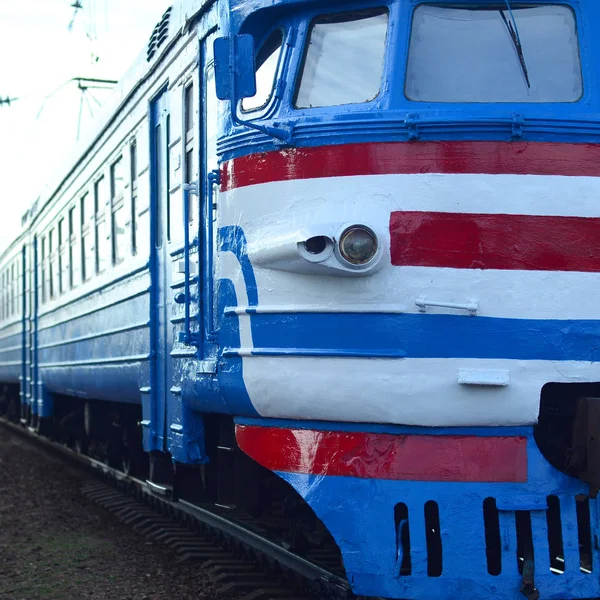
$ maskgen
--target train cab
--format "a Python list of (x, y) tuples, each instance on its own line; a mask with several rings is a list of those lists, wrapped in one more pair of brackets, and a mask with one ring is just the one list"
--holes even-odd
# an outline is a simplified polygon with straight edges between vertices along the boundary
[(228, 34), (215, 46), (217, 94), (223, 101), (218, 148), (222, 162), (218, 221), (223, 250), (235, 249), (235, 257), (219, 256), (225, 357), (238, 362), (242, 385), (227, 389), (248, 399), (257, 416), (236, 416), (237, 442), (251, 457), (289, 482), (308, 502), (339, 543), (347, 570), (358, 593), (398, 598), (457, 597), (472, 593), (505, 598), (591, 597), (599, 593), (593, 575), (600, 567), (590, 543), (596, 529), (595, 447), (586, 415), (594, 414), (600, 378), (597, 310), (593, 292), (599, 270), (598, 157), (597, 40), (588, 33), (600, 16), (593, 2), (413, 2), (348, 3), (292, 2), (234, 5)]

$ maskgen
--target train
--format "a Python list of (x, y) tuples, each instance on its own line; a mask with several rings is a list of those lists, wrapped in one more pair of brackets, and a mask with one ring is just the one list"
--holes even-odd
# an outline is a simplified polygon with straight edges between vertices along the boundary
[(166, 10), (142, 53), (115, 90), (93, 132), (79, 143), (70, 162), (24, 214), (21, 230), (0, 257), (0, 410), (6, 417), (147, 480), (155, 493), (259, 514), (270, 497), (282, 499), (299, 524), (292, 545), (312, 537), (333, 539), (354, 593), (396, 599), (579, 599), (600, 597), (600, 513), (600, 324), (597, 295), (600, 290), (600, 38), (592, 32), (600, 20), (600, 4), (587, 0), (180, 0)]

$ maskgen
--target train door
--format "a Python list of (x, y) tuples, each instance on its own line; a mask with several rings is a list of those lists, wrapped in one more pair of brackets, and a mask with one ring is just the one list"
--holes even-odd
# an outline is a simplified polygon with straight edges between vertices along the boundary
[[(154, 100), (151, 105), (150, 124), (151, 229), (151, 319), (152, 353), (150, 431), (146, 450), (161, 452), (166, 452), (166, 408), (168, 396), (171, 392), (172, 362), (169, 349), (173, 347), (173, 333), (169, 323), (172, 302), (171, 285), (171, 268), (169, 250), (169, 130), (170, 118), (168, 98), (168, 91), (166, 87)], [(155, 454), (151, 463), (151, 480), (158, 481), (164, 479), (152, 469), (168, 463), (168, 457)]]
[[(173, 93), (182, 93), (182, 138), (177, 131), (173, 133), (171, 151), (175, 157), (173, 164), (175, 174), (178, 165), (183, 168), (173, 185), (167, 213), (170, 224), (171, 239), (167, 240), (168, 251), (162, 260), (171, 261), (170, 272), (165, 280), (165, 293), (171, 288), (168, 311), (171, 339), (165, 337), (169, 350), (167, 380), (171, 386), (166, 396), (166, 425), (167, 449), (176, 463), (198, 463), (205, 460), (203, 442), (203, 420), (190, 406), (190, 400), (202, 403), (202, 390), (213, 390), (212, 380), (217, 370), (214, 317), (214, 286), (213, 261), (215, 250), (213, 194), (215, 175), (209, 176), (216, 167), (216, 127), (214, 79), (212, 64), (212, 48), (214, 34), (201, 38), (199, 52), (198, 86), (194, 76)], [(178, 103), (178, 97), (173, 95), (173, 111)]]

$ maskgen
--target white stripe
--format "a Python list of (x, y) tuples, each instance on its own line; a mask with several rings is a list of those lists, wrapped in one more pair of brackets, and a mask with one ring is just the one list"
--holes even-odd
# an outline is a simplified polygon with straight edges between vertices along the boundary
[(334, 203), (343, 215), (345, 205), (359, 201), (363, 216), (376, 205), (385, 204), (389, 211), (436, 211), (458, 213), (513, 214), (594, 217), (600, 216), (600, 178), (585, 176), (458, 174), (439, 174), (425, 173), (335, 177), (274, 182), (245, 187), (225, 193), (236, 195), (237, 210), (263, 214), (266, 203), (275, 211), (291, 205), (301, 213), (306, 204), (317, 198), (328, 204)]
[[(537, 421), (541, 389), (547, 382), (587, 382), (600, 380), (600, 363), (461, 359), (370, 359), (291, 357), (249, 357), (243, 359), (245, 384), (251, 399), (262, 417), (334, 421), (367, 422), (428, 426), (514, 426), (531, 424)], [(505, 386), (461, 385), (457, 380), (461, 369), (508, 372), (510, 384)]]
[[(329, 313), (352, 306), (391, 306), (417, 313), (416, 300), (423, 297), (432, 302), (462, 304), (479, 303), (476, 319), (485, 316), (521, 319), (599, 319), (597, 292), (600, 274), (583, 273), (392, 267), (389, 256), (389, 224), (392, 211), (428, 211), (596, 217), (600, 215), (600, 178), (582, 177), (500, 175), (438, 175), (422, 174), (348, 177), (281, 182), (245, 187), (220, 195), (219, 225), (241, 225), (248, 241), (249, 255), (267, 244), (274, 263), (255, 267), (260, 306), (267, 312), (281, 306), (294, 313), (321, 308)], [(548, 382), (591, 382), (600, 380), (600, 363), (459, 359), (383, 359), (244, 356), (244, 380), (253, 403), (263, 417), (405, 424), (428, 426), (489, 426), (531, 424), (537, 419), (541, 388)], [(384, 263), (378, 272), (362, 277), (344, 277), (306, 273), (280, 269), (289, 257), (289, 246), (278, 263), (276, 240), (294, 238), (296, 232), (340, 231), (340, 227), (354, 223), (369, 225), (377, 234), (384, 249)], [(220, 274), (235, 281), (239, 306), (245, 306), (242, 274), (237, 261), (221, 265)], [(243, 348), (253, 348), (249, 327), (250, 317), (239, 316)], [(508, 385), (476, 385), (492, 379), (491, 371), (507, 371)], [(428, 312), (456, 314), (456, 308), (427, 308)], [(459, 384), (459, 373), (469, 372), (468, 385)]]
[[(416, 301), (423, 297), (432, 301), (460, 304), (478, 300), (477, 316), (471, 318), (488, 317), (519, 319), (584, 320), (600, 320), (600, 300), (598, 296), (600, 274), (594, 273), (462, 270), (425, 267), (393, 267), (388, 265), (374, 276), (362, 279), (315, 276), (303, 276), (293, 273), (256, 268), (255, 273), (259, 295), (259, 313), (276, 313), (283, 309), (287, 313), (321, 312), (331, 314), (338, 312), (419, 313)], [(458, 309), (427, 307), (426, 314), (468, 314)]]
[[(419, 175), (382, 175), (363, 177), (343, 177), (277, 182), (246, 187), (223, 194), (221, 200), (223, 224), (242, 225), (248, 241), (250, 254), (268, 242), (307, 228), (319, 230), (320, 225), (358, 223), (368, 225), (377, 233), (384, 248), (384, 266), (378, 273), (360, 279), (303, 274), (278, 270), (275, 262), (272, 268), (255, 267), (259, 296), (259, 305), (268, 311), (270, 307), (285, 306), (293, 312), (321, 306), (328, 310), (349, 305), (370, 306), (392, 305), (417, 313), (416, 300), (423, 297), (434, 302), (463, 304), (478, 301), (478, 315), (503, 318), (548, 319), (599, 319), (597, 288), (600, 278), (596, 273), (459, 269), (420, 267), (391, 267), (389, 253), (389, 221), (391, 212), (402, 210), (496, 213), (517, 213), (574, 216), (600, 216), (600, 178), (586, 177), (499, 175)], [(427, 309), (428, 313), (461, 314), (454, 309)]]

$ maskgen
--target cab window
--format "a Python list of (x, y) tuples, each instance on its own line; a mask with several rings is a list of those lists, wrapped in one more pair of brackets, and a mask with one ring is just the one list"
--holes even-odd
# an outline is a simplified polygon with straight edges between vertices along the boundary
[(421, 102), (489, 103), (514, 102), (577, 102), (583, 94), (583, 87), (575, 15), (569, 7), (562, 5), (542, 5), (512, 6), (511, 12), (503, 2), (495, 6), (490, 5), (468, 8), (464, 5), (419, 5), (414, 12), (408, 58), (405, 92), (408, 99)]
[(384, 8), (373, 11), (330, 15), (317, 18), (311, 25), (304, 61), (295, 101), (295, 108), (308, 108), (366, 103), (376, 98), (380, 92), (383, 75), (388, 22), (388, 13)]
[(273, 93), (276, 81), (277, 69), (283, 45), (283, 30), (277, 29), (269, 36), (256, 55), (256, 85), (257, 91), (255, 95), (251, 97), (243, 99), (242, 104), (242, 110), (245, 112), (255, 111), (265, 107), (268, 103)]

